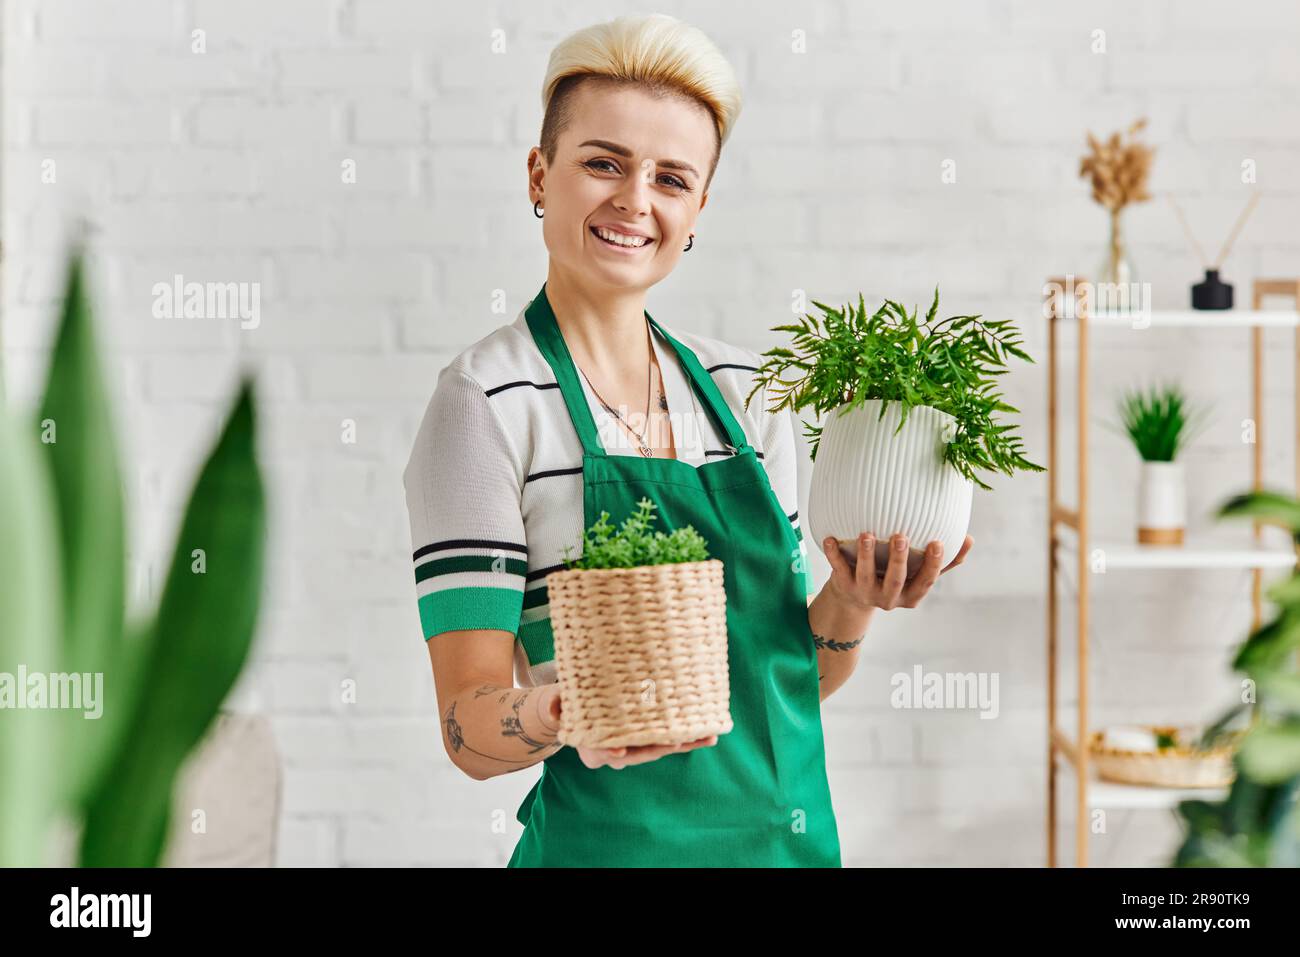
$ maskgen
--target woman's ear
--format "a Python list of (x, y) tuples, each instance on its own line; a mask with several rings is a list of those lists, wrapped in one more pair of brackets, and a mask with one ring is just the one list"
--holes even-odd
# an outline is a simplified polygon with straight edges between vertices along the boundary
[(540, 148), (535, 146), (531, 149), (527, 159), (528, 179), (530, 193), (535, 193), (540, 202), (545, 175), (545, 162)]

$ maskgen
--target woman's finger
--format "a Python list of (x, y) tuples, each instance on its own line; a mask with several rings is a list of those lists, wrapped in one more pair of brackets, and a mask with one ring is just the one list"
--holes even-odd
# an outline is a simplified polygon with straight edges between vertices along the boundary
[(878, 586), (878, 577), (875, 553), (875, 539), (872, 533), (863, 533), (858, 535), (857, 544), (857, 555), (854, 579), (857, 588), (864, 598), (874, 601)]
[(911, 608), (916, 606), (931, 588), (941, 573), (942, 545), (939, 541), (931, 541), (927, 547), (922, 565), (915, 576), (904, 587), (901, 598), (903, 607)]
[(881, 608), (888, 610), (897, 606), (906, 577), (908, 554), (908, 545), (906, 537), (902, 535), (894, 535), (890, 541), (890, 555), (883, 582), (880, 587), (877, 604)]
[(838, 576), (837, 580), (841, 586), (847, 589), (852, 588), (854, 579), (853, 572), (839, 547), (837, 540), (833, 537), (829, 537), (823, 541), (823, 550), (832, 569), (832, 576)]
[(967, 535), (955, 558), (939, 573), (942, 574), (962, 563), (973, 545), (973, 536)]

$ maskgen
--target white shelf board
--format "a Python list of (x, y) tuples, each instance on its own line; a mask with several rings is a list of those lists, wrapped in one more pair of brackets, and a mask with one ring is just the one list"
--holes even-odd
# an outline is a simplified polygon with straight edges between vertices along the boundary
[[(1089, 542), (1090, 554), (1101, 548), (1104, 553), (1104, 567), (1107, 572), (1118, 569), (1213, 569), (1290, 568), (1298, 564), (1295, 550), (1284, 546), (1257, 546), (1188, 536), (1182, 546), (1141, 545), (1135, 542), (1106, 539), (1094, 539)], [(1073, 561), (1077, 547), (1077, 538), (1072, 528), (1062, 527), (1062, 535), (1058, 542), (1058, 556), (1064, 553), (1064, 560)]]
[(1148, 313), (1116, 312), (1100, 312), (1088, 315), (1087, 322), (1089, 326), (1123, 327), (1137, 329), (1150, 328), (1198, 327), (1248, 328), (1252, 326), (1269, 327), (1300, 327), (1300, 312), (1285, 310), (1189, 310), (1152, 310)]
[(1090, 808), (1174, 809), (1180, 801), (1195, 799), (1214, 801), (1221, 801), (1227, 794), (1227, 788), (1172, 788), (1132, 785), (1093, 779), (1088, 784), (1088, 803)]

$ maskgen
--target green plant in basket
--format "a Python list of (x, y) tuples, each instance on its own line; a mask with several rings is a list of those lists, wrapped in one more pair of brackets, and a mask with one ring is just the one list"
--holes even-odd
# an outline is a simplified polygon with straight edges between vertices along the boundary
[(565, 548), (565, 563), (569, 569), (625, 568), (641, 566), (702, 561), (708, 559), (707, 543), (693, 526), (687, 525), (666, 533), (661, 530), (651, 530), (651, 524), (657, 517), (652, 513), (658, 506), (644, 496), (639, 502), (638, 509), (626, 518), (617, 530), (609, 521), (609, 513), (603, 510), (595, 523), (585, 530), (583, 553), (579, 558), (570, 558), (571, 546)]
[[(814, 300), (823, 316), (804, 315), (797, 323), (777, 326), (772, 329), (793, 334), (792, 348), (776, 347), (762, 354), (768, 357), (756, 374), (756, 384), (746, 398), (745, 407), (765, 384), (779, 400), (769, 411), (812, 408), (818, 416), (843, 406), (841, 414), (874, 399), (882, 400), (880, 419), (891, 401), (902, 403), (900, 431), (911, 407), (927, 406), (951, 415), (956, 421), (955, 434), (946, 437), (945, 460), (966, 478), (986, 489), (992, 488), (977, 477), (979, 471), (1044, 471), (1043, 467), (1026, 460), (1015, 425), (996, 421), (996, 413), (1020, 411), (1003, 400), (996, 377), (1005, 374), (1010, 357), (1034, 361), (1021, 347), (1020, 335), (1010, 320), (986, 320), (978, 315), (958, 315), (938, 320), (938, 288), (924, 320), (890, 299), (869, 314), (860, 293), (858, 304), (836, 309)], [(814, 461), (823, 427), (803, 423)]]

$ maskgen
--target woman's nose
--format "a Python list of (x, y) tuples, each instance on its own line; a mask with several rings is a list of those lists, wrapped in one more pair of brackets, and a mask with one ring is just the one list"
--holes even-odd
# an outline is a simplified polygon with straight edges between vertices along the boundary
[(642, 168), (626, 178), (614, 198), (615, 205), (622, 210), (632, 214), (650, 211), (651, 182), (653, 175), (653, 171)]

